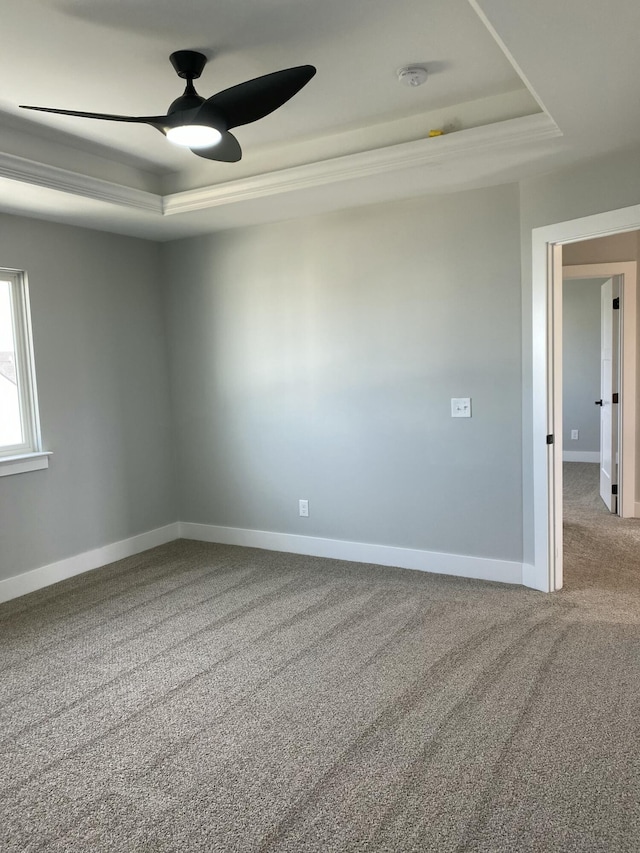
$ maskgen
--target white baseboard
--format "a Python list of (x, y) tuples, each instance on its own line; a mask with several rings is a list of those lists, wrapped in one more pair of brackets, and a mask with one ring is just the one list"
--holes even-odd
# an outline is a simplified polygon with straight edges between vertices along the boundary
[(534, 565), (530, 564), (524, 563), (522, 569), (522, 582), (524, 586), (543, 592), (550, 592), (549, 583), (548, 579), (546, 575), (542, 578)]
[(563, 450), (563, 461), (568, 462), (577, 462), (600, 463), (600, 451), (573, 451)]
[[(0, 581), (0, 603), (19, 597), (72, 577), (180, 538), (223, 544), (228, 544), (371, 564), (375, 564), (469, 578), (516, 584), (523, 584), (523, 566), (520, 562), (435, 552), (399, 547), (254, 530), (184, 522), (176, 522), (160, 528), (52, 563)], [(640, 503), (635, 508), (640, 511)]]
[(236, 545), (365, 563), (375, 564), (513, 584), (523, 584), (523, 567), (521, 563), (495, 559), (434, 552), (407, 548), (254, 530), (193, 523), (180, 522), (180, 538), (223, 544)]
[(136, 554), (179, 538), (180, 534), (180, 524), (176, 522), (160, 528), (52, 563), (4, 580), (0, 580), (0, 603), (29, 593), (71, 577), (103, 566), (110, 563)]

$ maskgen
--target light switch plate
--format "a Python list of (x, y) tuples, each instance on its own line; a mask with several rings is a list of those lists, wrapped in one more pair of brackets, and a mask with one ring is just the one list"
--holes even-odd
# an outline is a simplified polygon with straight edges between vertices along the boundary
[(451, 417), (462, 418), (471, 418), (471, 398), (451, 398)]

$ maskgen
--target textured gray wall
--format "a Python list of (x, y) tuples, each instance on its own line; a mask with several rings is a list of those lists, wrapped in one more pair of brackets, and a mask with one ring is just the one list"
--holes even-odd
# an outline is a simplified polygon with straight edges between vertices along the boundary
[[(581, 451), (598, 452), (600, 448), (600, 410), (593, 402), (600, 397), (600, 343), (601, 285), (604, 279), (568, 279), (563, 282), (563, 450), (568, 451)], [(579, 429), (579, 440), (571, 440), (571, 429)]]
[[(640, 203), (640, 150), (634, 150), (592, 160), (579, 166), (521, 182), (520, 191), (521, 254), (523, 293), (522, 297), (523, 435), (523, 538), (525, 562), (533, 562), (533, 469), (532, 464), (533, 442), (531, 425), (532, 421), (532, 345), (531, 332), (532, 270), (531, 263), (532, 229), (538, 227), (633, 205)], [(626, 258), (600, 257), (600, 260), (630, 260)], [(640, 484), (640, 471), (636, 472), (637, 489)]]
[(35, 355), (44, 448), (53, 451), (49, 469), (0, 478), (0, 579), (170, 523), (178, 517), (173, 501), (166, 344), (158, 289), (159, 249), (154, 243), (34, 220), (2, 215), (0, 219), (0, 264), (28, 271)]
[[(514, 185), (370, 208), (175, 242), (163, 247), (180, 506), (182, 520), (517, 560), (521, 558), (521, 399), (518, 192)], [(450, 397), (473, 397), (473, 419), (450, 419)], [(310, 500), (310, 518), (298, 518), (298, 498)]]

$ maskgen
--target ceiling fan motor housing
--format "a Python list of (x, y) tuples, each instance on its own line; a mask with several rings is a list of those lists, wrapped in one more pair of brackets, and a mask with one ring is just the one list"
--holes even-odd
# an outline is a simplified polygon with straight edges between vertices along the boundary
[(206, 100), (195, 92), (190, 93), (185, 93), (173, 101), (169, 107), (167, 113), (168, 116), (178, 113), (182, 113), (191, 110), (198, 110)]

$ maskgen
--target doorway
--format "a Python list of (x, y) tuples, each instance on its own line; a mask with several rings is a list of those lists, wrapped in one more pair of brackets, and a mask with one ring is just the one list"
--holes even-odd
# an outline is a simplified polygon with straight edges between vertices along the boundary
[[(570, 279), (595, 279), (601, 282), (597, 298), (600, 306), (599, 365), (601, 397), (594, 400), (600, 410), (599, 444), (600, 476), (600, 494), (608, 509), (624, 517), (633, 517), (635, 513), (635, 393), (636, 262), (614, 262), (606, 264), (562, 266), (561, 277), (554, 282), (556, 308), (550, 333), (553, 338), (553, 356), (550, 362), (554, 400), (551, 434), (555, 452), (550, 486), (557, 500), (554, 517), (548, 520), (556, 526), (553, 535), (555, 546), (554, 575), (554, 590), (563, 587), (564, 460), (567, 443), (564, 439), (565, 420), (564, 414), (563, 349), (563, 305), (564, 281)], [(614, 326), (613, 313), (621, 317)], [(607, 329), (602, 333), (602, 320)], [(614, 313), (614, 297), (618, 305)]]
[[(565, 469), (568, 463), (599, 464), (599, 493), (602, 501), (609, 511), (624, 517), (635, 516), (635, 483), (633, 454), (620, 452), (623, 445), (621, 408), (629, 402), (622, 393), (622, 313), (626, 309), (621, 294), (624, 290), (624, 264), (563, 265), (562, 374), (563, 395), (562, 406), (562, 457)], [(632, 347), (628, 347), (627, 361), (636, 359)], [(628, 469), (626, 478), (623, 468), (625, 462)], [(623, 482), (626, 499), (623, 504)]]
[[(640, 205), (629, 208), (535, 229), (533, 233), (533, 310), (532, 315), (533, 421), (534, 562), (525, 575), (527, 585), (545, 591), (559, 590), (563, 585), (562, 498), (563, 421), (562, 414), (562, 310), (563, 246), (604, 236), (639, 230), (640, 226)], [(620, 512), (627, 516), (636, 516), (635, 493), (635, 416), (636, 262), (626, 262), (613, 273), (622, 277), (620, 297), (625, 306), (621, 326), (621, 403), (618, 457), (622, 474)], [(611, 270), (602, 270), (601, 275), (611, 277)]]

